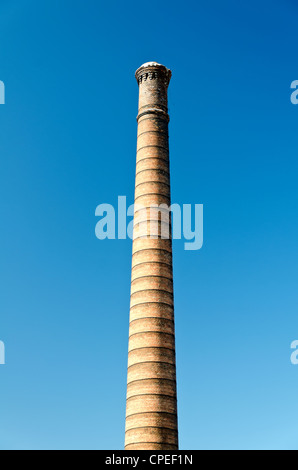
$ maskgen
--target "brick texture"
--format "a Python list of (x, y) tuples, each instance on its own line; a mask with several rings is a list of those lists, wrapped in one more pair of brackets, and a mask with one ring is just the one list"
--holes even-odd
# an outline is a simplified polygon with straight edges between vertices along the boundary
[(169, 160), (167, 90), (172, 73), (165, 67), (156, 63), (146, 63), (136, 71), (136, 76), (139, 86), (139, 101), (135, 193), (135, 209), (132, 266), (128, 362), (125, 448), (129, 450), (178, 450), (175, 340), (173, 282), (171, 227), (169, 213), (149, 210), (152, 205), (166, 204), (170, 206), (171, 200), (170, 191)]

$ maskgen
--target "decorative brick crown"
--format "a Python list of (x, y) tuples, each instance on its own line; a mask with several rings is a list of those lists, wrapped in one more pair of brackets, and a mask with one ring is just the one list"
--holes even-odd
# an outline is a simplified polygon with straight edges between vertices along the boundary
[(139, 85), (144, 81), (160, 79), (164, 82), (167, 87), (171, 78), (172, 73), (169, 69), (162, 65), (156, 62), (147, 62), (137, 69), (135, 76), (137, 80)]

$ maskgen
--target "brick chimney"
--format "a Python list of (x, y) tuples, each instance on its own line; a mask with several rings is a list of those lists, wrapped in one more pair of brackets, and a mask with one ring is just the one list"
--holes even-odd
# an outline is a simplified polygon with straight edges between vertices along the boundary
[[(148, 209), (153, 206), (163, 204), (169, 207), (171, 203), (170, 188), (169, 160), (167, 91), (172, 72), (164, 66), (154, 62), (148, 62), (135, 71), (139, 87), (139, 100), (135, 195), (134, 231), (132, 266), (129, 338), (125, 450), (178, 450), (175, 339), (171, 223), (168, 223), (169, 237), (161, 236), (161, 229), (165, 224), (160, 213)], [(155, 225), (148, 235), (148, 228), (153, 220)], [(163, 213), (170, 213), (165, 208)], [(140, 210), (139, 205), (146, 209)]]

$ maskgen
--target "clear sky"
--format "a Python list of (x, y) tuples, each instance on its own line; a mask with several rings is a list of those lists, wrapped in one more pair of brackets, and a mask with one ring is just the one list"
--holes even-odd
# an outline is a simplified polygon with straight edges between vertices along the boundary
[(298, 449), (298, 367), (290, 364), (290, 343), (298, 338), (298, 221), (297, 217), (298, 107), (290, 103), (290, 83), (298, 78), (297, 43), (298, 6), (295, 0), (157, 1), (42, 0), (0, 0), (0, 78), (6, 85), (6, 104), (0, 106), (0, 250), (1, 256), (0, 339), (6, 344), (6, 366), (0, 366), (0, 449), (123, 449), (124, 439), (131, 252), (131, 240), (97, 240), (95, 236), (95, 208), (102, 203), (116, 204), (118, 195), (126, 195), (129, 203), (133, 203), (138, 89), (133, 73), (143, 63), (154, 59), (172, 69), (173, 75), (169, 90), (172, 202), (204, 204), (204, 247), (198, 251), (184, 251), (184, 241), (174, 241), (174, 259), (180, 449)]

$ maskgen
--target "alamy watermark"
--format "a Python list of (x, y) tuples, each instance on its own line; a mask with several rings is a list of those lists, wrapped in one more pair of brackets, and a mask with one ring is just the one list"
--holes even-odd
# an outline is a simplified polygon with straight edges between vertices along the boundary
[(1, 104), (4, 105), (5, 103), (5, 86), (3, 81), (0, 81), (0, 106)]
[(298, 340), (291, 342), (291, 349), (294, 350), (291, 355), (291, 363), (294, 365), (298, 365)]
[[(96, 225), (95, 230), (96, 237), (100, 240), (109, 239), (124, 239), (128, 238), (133, 239), (140, 238), (185, 240), (184, 247), (185, 250), (198, 250), (202, 248), (203, 244), (203, 204), (183, 204), (182, 206), (173, 203), (170, 207), (166, 204), (153, 204), (144, 206), (140, 204), (132, 204), (127, 209), (126, 196), (119, 196), (117, 210), (110, 204), (101, 204), (96, 207), (95, 215), (101, 218)], [(128, 216), (133, 219), (128, 221)], [(117, 220), (117, 232), (116, 229), (116, 218)]]
[(4, 365), (5, 363), (5, 346), (3, 341), (0, 341), (0, 365)]
[(292, 92), (291, 97), (291, 103), (295, 105), (297, 105), (298, 103), (298, 80), (296, 80), (291, 83), (291, 89), (292, 89), (296, 90)]

